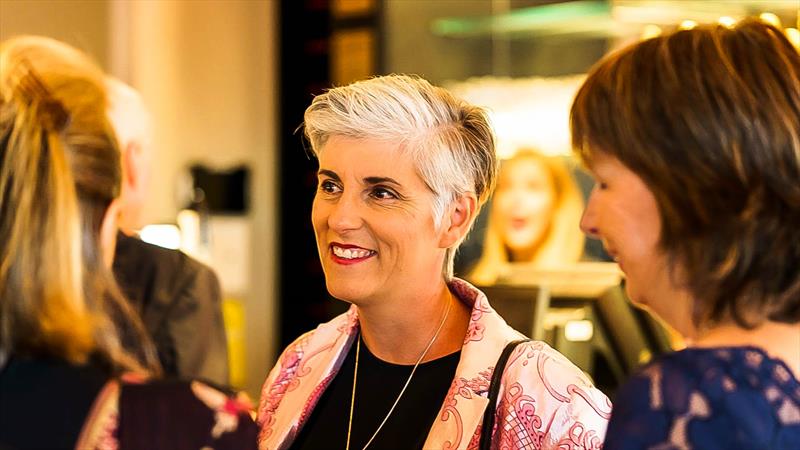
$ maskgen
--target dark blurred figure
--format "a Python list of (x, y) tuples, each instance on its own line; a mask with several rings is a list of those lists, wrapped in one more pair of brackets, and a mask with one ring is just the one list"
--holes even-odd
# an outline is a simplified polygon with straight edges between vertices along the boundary
[(142, 212), (145, 208), (153, 156), (150, 118), (139, 93), (116, 79), (107, 79), (110, 103), (109, 116), (119, 141), (123, 171), (121, 201), (120, 230), (117, 240), (113, 272), (125, 296), (140, 315), (155, 344), (164, 374), (186, 377), (196, 377), (227, 385), (229, 376), (226, 337), (222, 312), (222, 296), (219, 282), (215, 273), (208, 267), (178, 250), (168, 249), (144, 242), (134, 235), (134, 231), (142, 227)]

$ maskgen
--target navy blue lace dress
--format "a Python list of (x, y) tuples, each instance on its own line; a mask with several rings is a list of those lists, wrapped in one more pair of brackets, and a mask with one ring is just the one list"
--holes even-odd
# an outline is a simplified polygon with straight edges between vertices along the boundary
[(665, 355), (652, 362), (628, 381), (618, 392), (608, 429), (604, 448), (608, 450), (669, 449), (771, 449), (800, 450), (800, 384), (783, 361), (771, 358), (762, 350), (754, 347), (727, 347), (721, 348), (689, 349)]

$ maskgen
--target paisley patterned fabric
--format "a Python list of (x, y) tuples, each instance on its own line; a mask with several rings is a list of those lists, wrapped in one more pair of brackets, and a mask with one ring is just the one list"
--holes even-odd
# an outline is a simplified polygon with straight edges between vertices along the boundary
[[(502, 379), (493, 435), (493, 447), (500, 449), (600, 449), (612, 406), (605, 395), (593, 387), (582, 371), (545, 343), (535, 341), (519, 345), (511, 355)], [(326, 388), (337, 372), (357, 334), (358, 316), (354, 306), (349, 311), (299, 338), (286, 348), (264, 383), (257, 420), (260, 427), (259, 448), (265, 450), (288, 448)], [(490, 306), (485, 295), (465, 281), (454, 278), (449, 287), (458, 299), (473, 309), (456, 373), (437, 419), (428, 434), (424, 449), (477, 449), (481, 432), (480, 427), (487, 404), (488, 389), (494, 366), (505, 345), (524, 336), (510, 327)]]
[(626, 383), (617, 394), (616, 407), (609, 426), (606, 444), (607, 449), (772, 449), (793, 450), (800, 449), (800, 383), (782, 361), (770, 358), (763, 350), (753, 347), (726, 347), (689, 349), (666, 355), (651, 363)]

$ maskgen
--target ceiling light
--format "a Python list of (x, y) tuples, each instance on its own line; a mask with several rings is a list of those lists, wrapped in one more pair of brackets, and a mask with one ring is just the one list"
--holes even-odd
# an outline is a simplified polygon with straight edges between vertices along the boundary
[(779, 18), (776, 14), (769, 12), (764, 12), (759, 16), (761, 20), (777, 27), (781, 27), (781, 22)]
[(651, 24), (647, 24), (643, 29), (642, 35), (642, 39), (648, 39), (656, 37), (662, 34), (662, 29), (657, 25)]
[(788, 39), (792, 42), (794, 46), (800, 48), (800, 31), (796, 28), (786, 28), (785, 31), (786, 34)]
[(729, 16), (721, 16), (718, 20), (719, 24), (728, 28), (730, 28), (734, 26), (736, 22), (736, 20)]

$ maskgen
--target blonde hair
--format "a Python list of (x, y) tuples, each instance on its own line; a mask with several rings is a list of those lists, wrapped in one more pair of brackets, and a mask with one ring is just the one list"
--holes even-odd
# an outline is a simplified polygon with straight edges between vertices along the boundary
[[(119, 152), (114, 134), (106, 117), (107, 101), (102, 72), (88, 59), (72, 48), (47, 38), (21, 37), (0, 44), (0, 243), (0, 352), (7, 355), (54, 356), (76, 364), (85, 363), (93, 355), (102, 356), (116, 369), (159, 372), (154, 351), (141, 323), (119, 292), (109, 270), (104, 266), (99, 241), (99, 230), (110, 202), (119, 195), (121, 176)], [(133, 355), (125, 350), (122, 341), (127, 337), (141, 344), (141, 351)]]
[[(475, 217), (494, 187), (497, 168), (494, 135), (484, 110), (457, 98), (443, 88), (434, 86), (422, 78), (405, 75), (387, 75), (357, 82), (347, 86), (334, 88), (315, 98), (305, 112), (304, 121), (305, 134), (310, 141), (314, 154), (318, 156), (328, 139), (335, 135), (360, 139), (368, 138), (395, 142), (414, 159), (418, 173), (435, 197), (432, 206), (434, 221), (439, 228), (450, 204), (466, 193), (474, 193), (479, 201)], [(442, 273), (446, 280), (452, 279), (455, 253), (465, 236), (446, 250)]]
[[(503, 167), (524, 160), (531, 160), (541, 165), (551, 178), (555, 193), (553, 213), (545, 235), (530, 260), (512, 262), (529, 263), (538, 268), (555, 268), (564, 266), (578, 261), (583, 253), (584, 236), (580, 229), (579, 224), (584, 204), (582, 195), (565, 162), (557, 156), (545, 156), (535, 150), (521, 149), (511, 159), (502, 162), (499, 177), (503, 177)], [(496, 208), (493, 204), (491, 208), (481, 256), (467, 278), (478, 285), (487, 285), (495, 282), (510, 262), (509, 253), (495, 217)]]

